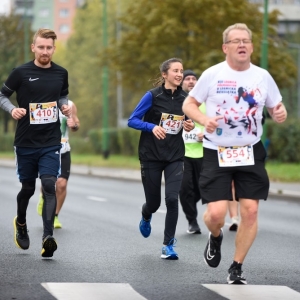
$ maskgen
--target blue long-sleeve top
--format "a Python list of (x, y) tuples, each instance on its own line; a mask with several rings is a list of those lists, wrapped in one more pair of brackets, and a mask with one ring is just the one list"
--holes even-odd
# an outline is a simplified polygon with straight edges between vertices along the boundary
[(153, 129), (156, 125), (152, 123), (146, 122), (143, 121), (143, 118), (146, 113), (152, 106), (152, 95), (150, 91), (148, 91), (141, 99), (140, 101), (130, 116), (128, 120), (128, 126), (137, 130), (152, 132)]

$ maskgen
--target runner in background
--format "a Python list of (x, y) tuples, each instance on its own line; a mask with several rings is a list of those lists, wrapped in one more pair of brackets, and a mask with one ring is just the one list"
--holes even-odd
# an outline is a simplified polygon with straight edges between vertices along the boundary
[(232, 180), (232, 191), (233, 199), (232, 201), (228, 201), (228, 211), (231, 222), (231, 223), (229, 226), (229, 231), (237, 231), (239, 223), (239, 211), (238, 213), (239, 205), (237, 200), (236, 202), (235, 194), (235, 190), (234, 183)]
[[(68, 180), (70, 175), (71, 163), (71, 147), (69, 141), (69, 128), (73, 132), (77, 132), (80, 126), (80, 122), (77, 115), (77, 108), (75, 104), (70, 100), (68, 100), (68, 104), (72, 109), (72, 115), (69, 119), (61, 113), (59, 113), (59, 116), (61, 124), (61, 142), (62, 146), (61, 151), (61, 172), (57, 180), (56, 185), (56, 194), (57, 202), (55, 215), (54, 222), (54, 228), (62, 228), (62, 225), (58, 219), (58, 215), (64, 203), (67, 193), (67, 188)], [(43, 194), (41, 190), (37, 207), (37, 211), (39, 215), (42, 215), (44, 200)]]
[(141, 174), (146, 200), (142, 207), (142, 217), (139, 226), (140, 231), (143, 237), (148, 238), (151, 233), (151, 225), (152, 215), (157, 211), (161, 204), (161, 186), (162, 174), (164, 174), (165, 180), (165, 200), (167, 211), (165, 221), (165, 226), (163, 244), (161, 254), (161, 258), (174, 260), (178, 259), (178, 255), (174, 248), (176, 240), (175, 235), (178, 218), (178, 197), (183, 175), (184, 143), (182, 137), (182, 127), (187, 131), (194, 129), (194, 124), (190, 119), (186, 120), (182, 110), (182, 105), (187, 93), (182, 90), (181, 85), (183, 74), (183, 67), (181, 59), (175, 58), (171, 58), (162, 63), (160, 67), (160, 72), (161, 76), (155, 84), (156, 87), (146, 92), (132, 113), (128, 121), (128, 126), (141, 131), (139, 146), (139, 158), (141, 166)]
[[(199, 181), (203, 158), (203, 147), (202, 143), (204, 132), (204, 127), (196, 123), (195, 124), (195, 128), (189, 132), (183, 131), (183, 138), (185, 145), (184, 168), (184, 172), (180, 192), (180, 201), (187, 220), (188, 220), (188, 226), (187, 233), (192, 234), (201, 234), (201, 230), (198, 224), (197, 218), (198, 214), (197, 207), (197, 202), (201, 199), (201, 195), (199, 185)], [(197, 82), (197, 75), (191, 70), (185, 70), (183, 74), (182, 88), (186, 93), (190, 92)], [(200, 108), (203, 113), (205, 113), (205, 105), (202, 105)]]

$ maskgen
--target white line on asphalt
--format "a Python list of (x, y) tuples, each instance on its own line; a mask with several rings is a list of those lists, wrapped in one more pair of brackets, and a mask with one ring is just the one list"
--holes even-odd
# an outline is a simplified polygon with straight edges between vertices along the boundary
[(42, 283), (42, 286), (58, 300), (117, 300), (147, 300), (133, 289), (130, 284), (122, 283)]
[(166, 210), (160, 209), (159, 209), (155, 212), (166, 214)]
[(88, 196), (87, 199), (95, 201), (104, 202), (108, 201), (106, 200), (108, 199), (93, 196)]
[(284, 286), (259, 285), (229, 285), (207, 284), (203, 284), (203, 286), (230, 300), (241, 300), (239, 299), (248, 300), (255, 300), (259, 299), (270, 300), (300, 300), (300, 293), (297, 292), (288, 287)]

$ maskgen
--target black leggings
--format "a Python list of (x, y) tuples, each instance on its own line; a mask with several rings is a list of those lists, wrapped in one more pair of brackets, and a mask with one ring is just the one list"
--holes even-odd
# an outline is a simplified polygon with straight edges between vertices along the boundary
[(189, 223), (197, 221), (198, 210), (197, 212), (197, 203), (201, 197), (199, 185), (199, 181), (203, 158), (196, 158), (184, 157), (184, 173), (180, 193), (180, 200), (182, 207), (184, 213)]
[(145, 219), (149, 219), (153, 213), (157, 211), (161, 204), (161, 186), (162, 172), (164, 172), (165, 180), (165, 199), (167, 211), (165, 222), (164, 239), (163, 244), (168, 245), (170, 241), (174, 238), (175, 234), (178, 217), (178, 197), (183, 175), (183, 160), (170, 162), (145, 162), (141, 161), (141, 172), (146, 201), (142, 208), (142, 214)]

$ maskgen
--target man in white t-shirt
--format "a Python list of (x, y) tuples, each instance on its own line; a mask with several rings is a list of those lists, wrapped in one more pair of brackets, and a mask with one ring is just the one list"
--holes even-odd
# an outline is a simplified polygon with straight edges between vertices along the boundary
[[(236, 246), (233, 262), (229, 267), (227, 280), (229, 284), (243, 284), (247, 283), (242, 271), (242, 264), (256, 236), (257, 230), (257, 219), (259, 199), (267, 199), (269, 188), (269, 180), (265, 167), (266, 152), (261, 140), (263, 129), (262, 122), (262, 113), (265, 106), (273, 120), (278, 123), (285, 122), (287, 115), (278, 87), (269, 73), (265, 70), (252, 64), (250, 58), (253, 51), (252, 33), (245, 24), (238, 23), (228, 27), (223, 33), (223, 42), (222, 49), (226, 56), (226, 60), (205, 70), (183, 104), (183, 112), (196, 122), (205, 127), (203, 144), (204, 150), (204, 156), (200, 183), (202, 202), (207, 204), (207, 208), (204, 214), (204, 221), (210, 232), (208, 242), (204, 252), (204, 260), (211, 267), (217, 267), (221, 259), (221, 245), (223, 237), (222, 228), (224, 224), (228, 206), (227, 201), (233, 199), (231, 183), (234, 179), (237, 200), (240, 204), (240, 213), (241, 219), (236, 236), (235, 246)], [(206, 114), (201, 113), (199, 106), (206, 103)]]

